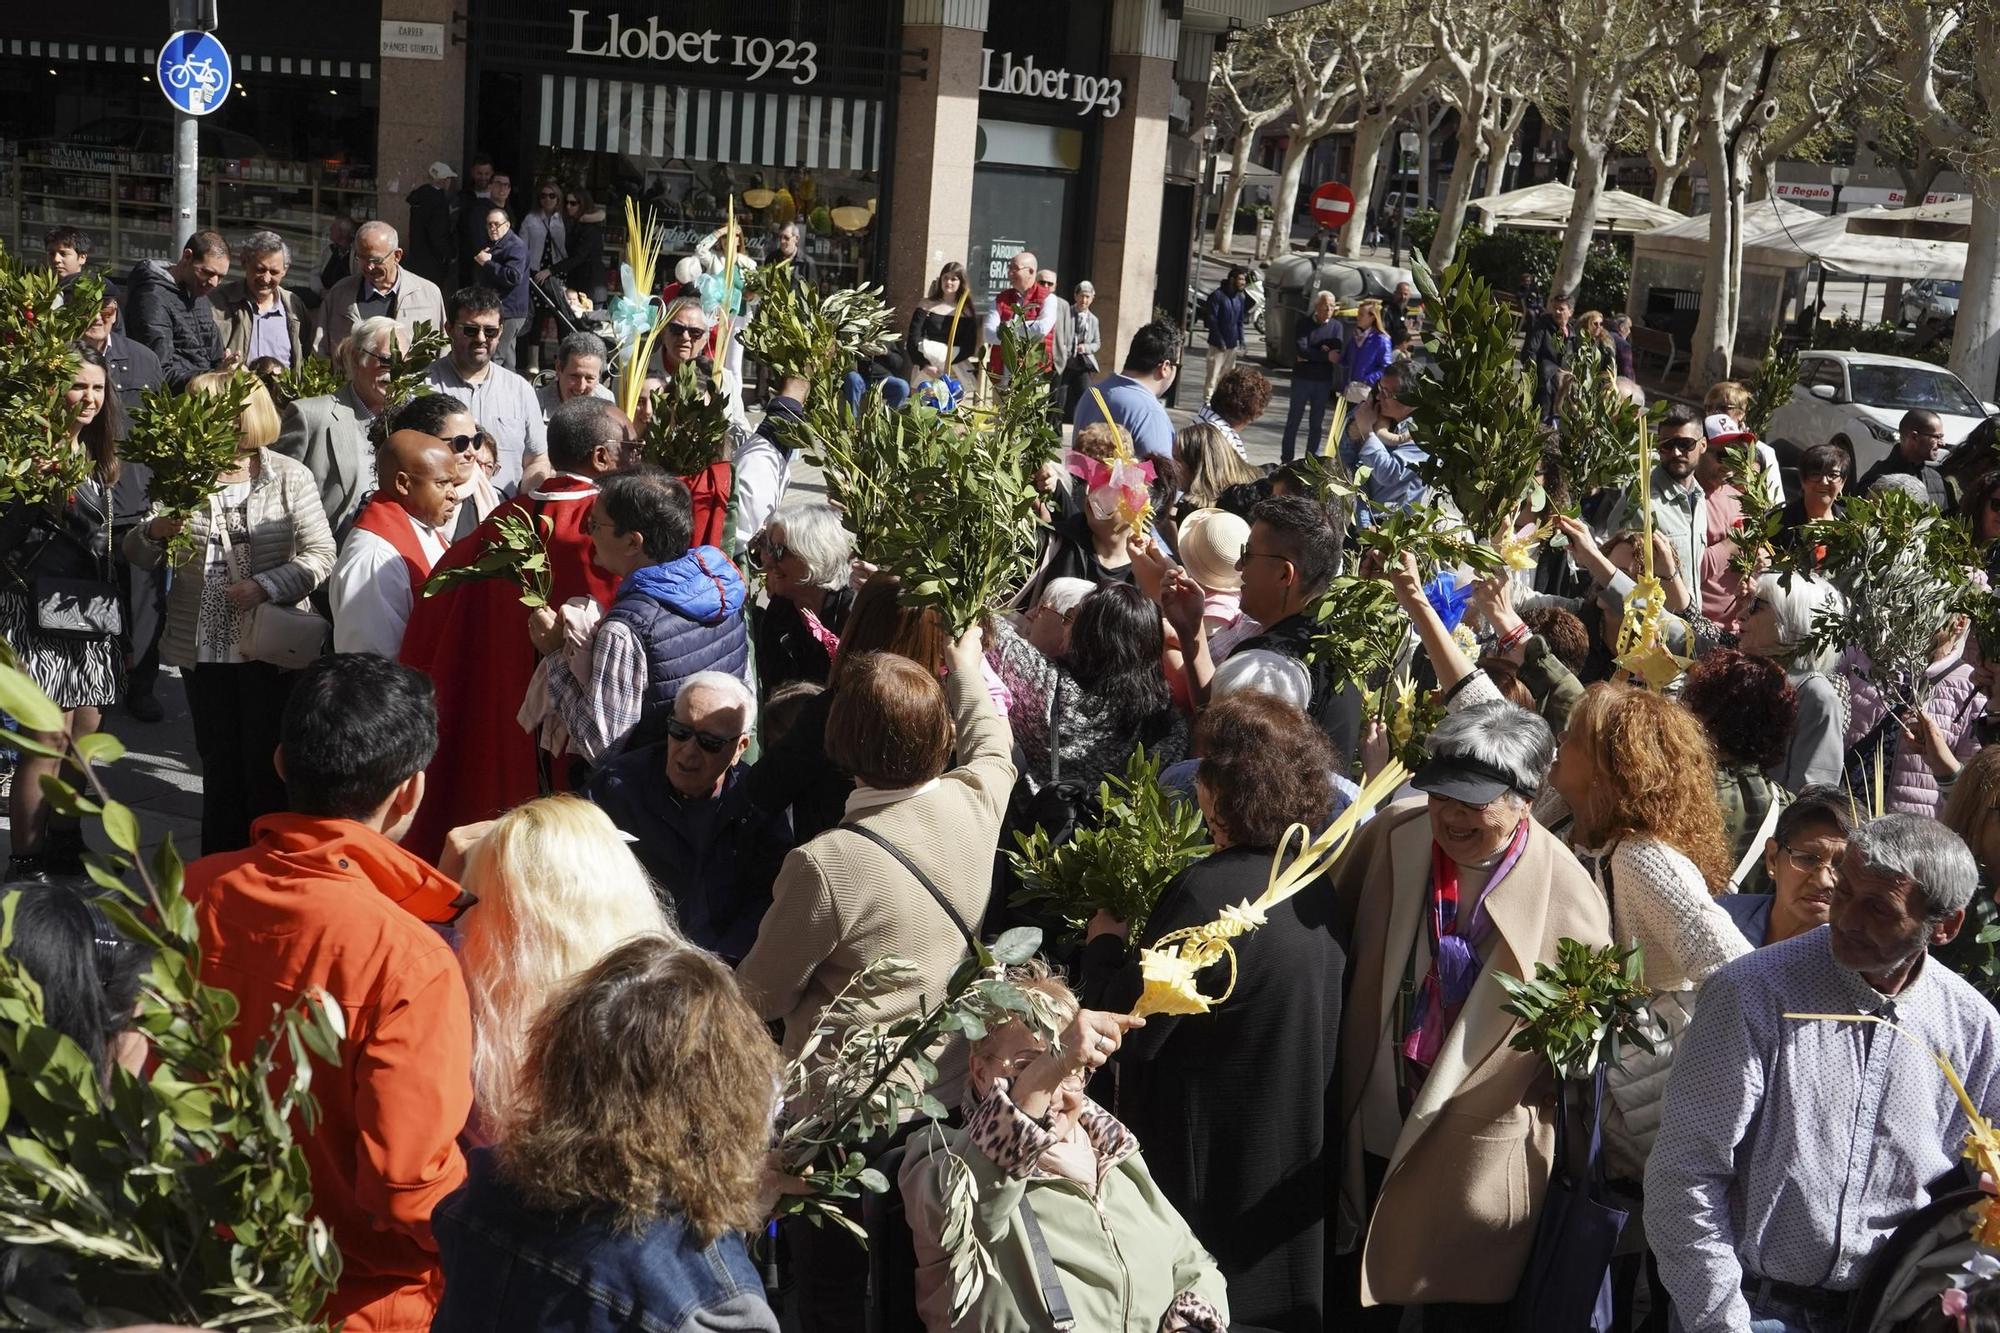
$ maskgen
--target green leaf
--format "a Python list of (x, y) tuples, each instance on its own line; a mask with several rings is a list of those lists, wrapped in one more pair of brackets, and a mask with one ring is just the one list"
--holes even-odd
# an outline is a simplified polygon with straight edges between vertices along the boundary
[(1035, 927), (1015, 927), (1004, 932), (991, 947), (991, 955), (996, 962), (1010, 966), (1025, 963), (1039, 951), (1043, 933)]
[(115, 846), (135, 857), (139, 854), (139, 825), (131, 809), (116, 801), (107, 801), (103, 807), (101, 819), (105, 834)]
[(108, 764), (124, 757), (127, 752), (125, 747), (118, 737), (107, 732), (98, 731), (75, 738), (73, 744), (78, 754), (85, 762), (93, 764)]
[(13, 717), (24, 730), (44, 734), (60, 733), (64, 727), (64, 713), (18, 666), (0, 665), (0, 710)]

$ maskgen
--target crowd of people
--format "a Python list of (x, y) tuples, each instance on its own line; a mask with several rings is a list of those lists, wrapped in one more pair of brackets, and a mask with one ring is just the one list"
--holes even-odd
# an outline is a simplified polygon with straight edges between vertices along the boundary
[[(1976, 1107), (2000, 1106), (2000, 1019), (1983, 931), (2000, 849), (1989, 649), (1962, 616), (1944, 622), (1914, 697), (1875, 684), (1864, 658), (1812, 637), (1832, 584), (1734, 561), (1743, 503), (1720, 453), (1747, 440), (1741, 385), (1659, 419), (1649, 487), (1567, 497), (1554, 453), (1524, 523), (1562, 536), (1526, 567), (1436, 582), (1411, 556), (1362, 555), (1355, 533), (1427, 498), (1423, 420), (1407, 406), (1409, 311), (1317, 294), (1298, 334), (1282, 467), (1253, 466), (1241, 433), (1269, 407), (1270, 379), (1244, 363), (1247, 274), (1233, 273), (1207, 304), (1210, 356), (1199, 413), (1177, 429), (1163, 402), (1186, 352), (1177, 327), (1146, 324), (1111, 364), (1085, 283), (1068, 302), (1024, 251), (990, 311), (971, 305), (955, 263), (912, 306), (896, 365), (856, 368), (865, 393), (975, 374), (1004, 321), (1041, 334), (1054, 411), (1074, 419), (1065, 460), (1037, 472), (1042, 544), (1014, 599), (958, 633), (894, 571), (861, 563), (841, 511), (788, 491), (791, 419), (842, 384), (774, 383), (753, 427), (740, 373), (722, 376), (725, 480), (676, 477), (643, 462), (644, 428), (610, 398), (613, 352), (589, 333), (562, 338), (546, 385), (520, 375), (521, 283), (589, 283), (594, 201), (551, 181), (517, 220), (486, 162), (458, 195), (444, 166), (412, 198), (412, 243), (369, 221), (312, 319), (286, 292), (283, 248), (196, 232), (174, 264), (143, 265), (77, 348), (71, 441), (92, 471), (59, 514), (11, 508), (0, 535), (12, 571), (120, 579), (137, 614), (121, 638), (51, 634), (21, 583), (0, 589), (0, 633), (79, 738), (163, 662), (182, 671), (202, 770), (201, 854), (186, 879), (203, 934), (202, 976), (255, 1016), (323, 990), (345, 1013), (340, 1069), (315, 1078), (320, 1115), (298, 1137), (344, 1272), (324, 1315), (354, 1330), (676, 1327), (773, 1329), (771, 1235), (803, 1329), (1496, 1330), (1521, 1327), (1557, 1181), (1558, 1077), (1520, 1033), (1502, 980), (1560, 964), (1565, 945), (1640, 947), (1646, 1041), (1607, 1072), (1584, 1138), (1629, 1219), (1594, 1329), (1815, 1333), (1841, 1326), (1894, 1232), (1934, 1199), (1977, 1184), (1958, 1159), (1968, 1122), (1928, 1052), (1948, 1057)], [(870, 1022), (919, 1015), (979, 941), (1020, 920), (1004, 852), (1015, 834), (1087, 806), (1140, 746), (1201, 820), (1207, 845), (1139, 920), (1099, 913), (1005, 973), (1048, 1021), (971, 1026), (900, 1074), (923, 1085), (903, 1122), (849, 1146), (888, 1178), (886, 1213), (842, 1202), (857, 1230), (771, 1220), (802, 1184), (769, 1155), (783, 1068), (835, 1058), (846, 989), (874, 961), (906, 964), (868, 1003)], [(1395, 736), (1321, 642), (1334, 580), (1376, 581), (1396, 607), (1414, 685), (1443, 710), (1413, 770), (1325, 876), (1236, 941), (1232, 989), (1212, 1013), (1135, 1016), (1151, 946), (1259, 895), (1292, 828), (1324, 829), (1389, 762)], [(78, 813), (46, 798), (54, 761), (24, 749), (12, 787), (13, 953), (45, 986), (49, 1018), (106, 1071), (149, 1058), (133, 1015), (139, 969), (79, 884)], [(134, 394), (149, 381), (217, 395), (240, 363), (292, 364), (334, 334), (337, 393), (292, 401), (260, 380), (237, 419), (238, 456), (186, 521), (154, 509), (117, 451)], [(1999, 536), (1985, 503), (1930, 489), (1936, 434), (1914, 413), (1884, 481), (1946, 501), (1985, 553)], [(1660, 637), (1689, 667), (1663, 689), (1615, 660), (1647, 568), (1664, 586)], [(1840, 511), (1850, 460), (1813, 448), (1792, 465), (1781, 541)], [(713, 316), (675, 294), (649, 378), (708, 363)], [(1350, 405), (1329, 466), (1368, 471), (1356, 506), (1326, 498), (1311, 464), (1333, 393)], [(450, 339), (413, 398), (387, 401), (388, 368), (423, 319)], [(1571, 334), (1561, 297), (1526, 335), (1523, 370), (1545, 395)], [(541, 537), (541, 591), (475, 573), (526, 526)], [(1093, 465), (1151, 463), (1153, 506), (1137, 516)], [(1789, 1021), (1789, 1013), (1893, 1017), (1920, 1045), (1859, 1025)], [(970, 1296), (957, 1266), (969, 1236), (989, 1262)]]

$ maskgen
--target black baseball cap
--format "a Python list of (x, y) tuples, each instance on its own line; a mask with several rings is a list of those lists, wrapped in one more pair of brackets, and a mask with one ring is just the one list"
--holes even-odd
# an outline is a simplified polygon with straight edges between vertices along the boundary
[(1459, 801), (1469, 805), (1483, 806), (1512, 790), (1531, 797), (1532, 792), (1521, 792), (1516, 776), (1495, 765), (1465, 755), (1433, 755), (1413, 777), (1410, 784), (1415, 789)]

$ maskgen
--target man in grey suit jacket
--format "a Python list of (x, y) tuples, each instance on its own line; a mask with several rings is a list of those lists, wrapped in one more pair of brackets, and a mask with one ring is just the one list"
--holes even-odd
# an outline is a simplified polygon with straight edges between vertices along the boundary
[(401, 265), (402, 251), (396, 229), (378, 221), (369, 221), (357, 231), (354, 252), (354, 272), (327, 289), (322, 317), (322, 333), (317, 349), (330, 357), (356, 324), (367, 318), (383, 315), (396, 321), (407, 338), (418, 322), (427, 322), (443, 333), (446, 319), (444, 295), (436, 284)]
[(342, 540), (376, 483), (374, 448), (369, 438), (369, 426), (384, 406), (387, 377), (386, 357), (405, 338), (397, 323), (384, 315), (360, 323), (354, 341), (338, 364), (349, 383), (332, 395), (301, 399), (283, 407), (281, 433), (272, 448), (306, 465), (315, 478), (329, 526), (337, 542)]

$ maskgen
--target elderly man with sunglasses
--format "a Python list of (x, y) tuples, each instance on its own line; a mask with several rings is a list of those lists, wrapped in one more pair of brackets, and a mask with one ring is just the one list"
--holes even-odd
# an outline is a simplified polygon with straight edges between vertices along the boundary
[(546, 423), (535, 391), (526, 379), (497, 362), (494, 356), (505, 330), (501, 296), (487, 287), (473, 286), (460, 289), (451, 296), (446, 315), (451, 350), (432, 365), (426, 377), (429, 387), (459, 399), (495, 442), (501, 467), (493, 482), (503, 495), (512, 496), (520, 486), (525, 470), (530, 476), (546, 470), (538, 461), (547, 453)]
[(690, 940), (735, 964), (748, 952), (771, 897), (771, 885), (794, 840), (787, 816), (765, 812), (747, 799), (743, 762), (758, 715), (755, 696), (739, 677), (707, 670), (689, 677), (680, 687), (662, 740), (624, 753), (595, 773), (587, 793), (632, 841), (633, 850), (661, 890), (672, 896), (679, 925)]

